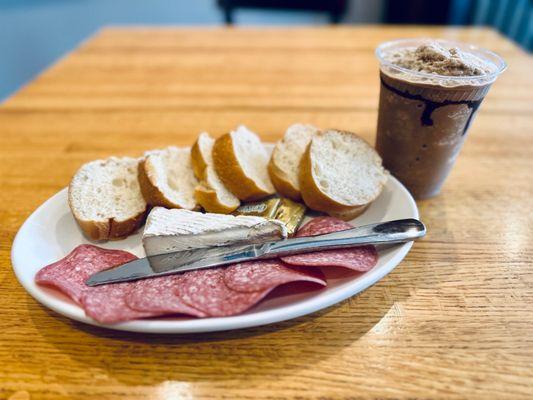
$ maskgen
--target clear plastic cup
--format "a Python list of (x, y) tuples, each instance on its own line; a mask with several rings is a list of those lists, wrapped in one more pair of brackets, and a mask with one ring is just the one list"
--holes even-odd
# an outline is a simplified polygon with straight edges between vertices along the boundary
[[(417, 199), (429, 198), (438, 194), (460, 151), (472, 122), (480, 105), (496, 78), (507, 68), (502, 58), (490, 51), (472, 45), (445, 40), (427, 39), (406, 39), (383, 43), (376, 49), (376, 55), (380, 63), (380, 78), (381, 82), (376, 147), (383, 160), (384, 166), (406, 186)], [(490, 72), (483, 75), (461, 76), (450, 76), (414, 71), (396, 65), (386, 56), (392, 52), (405, 48), (414, 48), (429, 42), (437, 43), (446, 48), (456, 47), (464, 52), (473, 54), (486, 62)]]

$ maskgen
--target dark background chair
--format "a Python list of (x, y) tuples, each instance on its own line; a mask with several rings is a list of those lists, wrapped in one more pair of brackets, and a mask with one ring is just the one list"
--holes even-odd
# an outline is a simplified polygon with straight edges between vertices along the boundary
[(223, 11), (226, 24), (234, 24), (234, 12), (239, 9), (266, 9), (289, 10), (295, 10), (313, 12), (322, 12), (328, 14), (330, 22), (335, 24), (340, 22), (346, 11), (347, 5), (347, 0), (218, 0), (218, 5)]
[(385, 23), (398, 24), (425, 24), (429, 25), (440, 24), (447, 24), (449, 13), (452, 4), (452, 0), (404, 0), (400, 1), (396, 0), (386, 0), (384, 4), (384, 13), (383, 18)]
[(381, 7), (381, 16), (380, 21), (361, 21), (365, 22), (382, 22), (392, 24), (454, 25), (481, 25), (493, 27), (512, 39), (525, 48), (529, 50), (533, 48), (533, 19), (532, 0), (217, 0), (217, 4), (223, 13), (224, 19), (227, 24), (235, 24), (235, 13), (241, 9), (266, 10), (285, 10), (326, 13), (331, 23), (353, 23), (354, 15), (348, 11), (357, 3), (359, 7)]

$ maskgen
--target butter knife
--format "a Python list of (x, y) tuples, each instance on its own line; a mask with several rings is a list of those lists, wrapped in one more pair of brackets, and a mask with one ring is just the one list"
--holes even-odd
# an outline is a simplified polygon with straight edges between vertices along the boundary
[(206, 268), (211, 268), (244, 261), (258, 260), (311, 252), (373, 244), (386, 244), (407, 242), (423, 237), (426, 233), (426, 228), (421, 221), (414, 219), (402, 219), (357, 227), (352, 229), (314, 236), (288, 239), (278, 241), (253, 244), (239, 244), (227, 246), (194, 249), (147, 257), (135, 260), (114, 268), (99, 272), (90, 277), (85, 283), (90, 286), (130, 281), (146, 278), (168, 275)]

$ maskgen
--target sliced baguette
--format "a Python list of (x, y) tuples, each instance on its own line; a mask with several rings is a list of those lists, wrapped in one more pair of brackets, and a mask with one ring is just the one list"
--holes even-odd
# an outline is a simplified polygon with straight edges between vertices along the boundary
[(226, 214), (230, 213), (240, 206), (240, 200), (228, 190), (219, 177), (214, 168), (213, 157), (212, 152), (215, 140), (207, 133), (203, 131), (199, 136), (191, 150), (191, 157), (193, 169), (196, 177), (201, 183), (195, 189), (195, 197), (197, 202), (208, 212)]
[(152, 206), (160, 206), (168, 208), (181, 208), (191, 210), (197, 208), (197, 203), (194, 196), (194, 190), (198, 183), (195, 177), (192, 169), (190, 149), (170, 146), (164, 149), (147, 152), (144, 159), (140, 164), (138, 177), (142, 193), (147, 203)]
[(314, 136), (307, 147), (301, 162), (299, 180), (303, 200), (309, 208), (320, 211), (348, 220), (360, 214), (381, 192), (388, 176), (388, 172), (383, 168), (381, 159), (377, 153), (369, 144), (354, 133), (335, 130), (328, 130)]
[(68, 202), (74, 217), (86, 236), (93, 240), (104, 240), (122, 238), (134, 232), (143, 224), (147, 210), (147, 205), (141, 193), (137, 176), (139, 160), (127, 157), (121, 158), (112, 157), (107, 159), (93, 161), (83, 165), (76, 173), (70, 183), (68, 191)]
[(301, 200), (299, 180), (299, 167), (301, 159), (313, 135), (319, 132), (318, 128), (311, 125), (295, 124), (288, 128), (282, 140), (278, 141), (273, 150), (268, 167), (269, 174), (273, 184), (277, 191), (281, 195), (297, 201)]
[(275, 193), (275, 189), (271, 181), (267, 170), (267, 166), (269, 161), (269, 155), (257, 135), (243, 126), (239, 126), (237, 130), (233, 131), (222, 136), (216, 140), (213, 149), (213, 159), (216, 172), (226, 187), (237, 197), (241, 200), (248, 201), (261, 199)]
[(357, 207), (355, 207), (347, 211), (342, 212), (338, 212), (330, 211), (329, 214), (330, 216), (335, 217), (341, 219), (345, 221), (350, 221), (362, 214), (367, 208), (369, 204), (368, 205)]

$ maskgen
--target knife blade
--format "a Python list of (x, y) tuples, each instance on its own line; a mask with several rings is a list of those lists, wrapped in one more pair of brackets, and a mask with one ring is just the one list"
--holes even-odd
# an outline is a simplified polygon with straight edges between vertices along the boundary
[(414, 219), (404, 219), (368, 225), (327, 234), (254, 244), (239, 244), (227, 246), (194, 249), (152, 256), (135, 260), (117, 267), (96, 273), (86, 281), (87, 286), (92, 286), (129, 281), (173, 274), (200, 269), (216, 267), (240, 262), (265, 259), (324, 250), (361, 246), (371, 244), (400, 243), (417, 239), (423, 237), (426, 233), (426, 228), (421, 221)]

